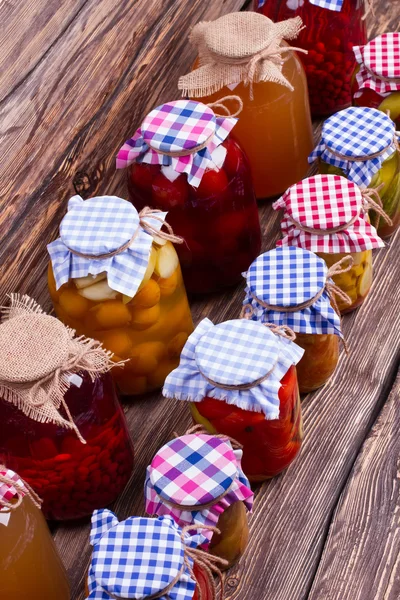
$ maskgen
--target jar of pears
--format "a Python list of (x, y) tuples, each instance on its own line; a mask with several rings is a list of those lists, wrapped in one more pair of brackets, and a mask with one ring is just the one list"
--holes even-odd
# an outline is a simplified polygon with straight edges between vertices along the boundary
[(113, 361), (126, 361), (123, 369), (115, 368), (113, 376), (122, 395), (135, 395), (161, 388), (166, 376), (179, 362), (180, 352), (193, 328), (191, 316), (178, 258), (173, 244), (183, 241), (172, 233), (163, 230), (166, 213), (145, 209), (139, 214), (130, 202), (111, 196), (95, 197), (85, 201), (77, 195), (69, 200), (68, 211), (60, 225), (60, 237), (48, 246), (51, 261), (49, 267), (49, 289), (56, 314), (64, 323), (78, 332), (101, 341), (106, 349), (114, 354)]

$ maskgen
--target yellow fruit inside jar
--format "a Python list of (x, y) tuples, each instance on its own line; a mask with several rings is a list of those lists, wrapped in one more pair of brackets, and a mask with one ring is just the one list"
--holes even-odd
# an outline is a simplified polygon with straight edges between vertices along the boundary
[(305, 352), (299, 363), (296, 366), (300, 393), (304, 394), (316, 390), (325, 384), (330, 378), (334, 372), (338, 362), (339, 356), (339, 337), (334, 334), (306, 334), (296, 333), (296, 344), (303, 348)]
[(248, 543), (249, 533), (247, 510), (243, 502), (237, 501), (229, 506), (221, 515), (218, 520), (217, 527), (221, 533), (214, 533), (211, 539), (209, 547), (209, 552), (214, 555), (224, 559), (228, 561), (228, 565), (222, 570), (228, 569), (234, 566), (244, 553)]
[(351, 301), (350, 306), (337, 297), (337, 303), (340, 314), (345, 314), (352, 311), (362, 304), (368, 293), (372, 284), (372, 250), (365, 250), (367, 251), (352, 253), (316, 253), (324, 260), (329, 268), (346, 256), (350, 255), (353, 259), (353, 266), (349, 271), (333, 276), (334, 283), (344, 292), (348, 295)]
[(193, 330), (193, 324), (176, 252), (172, 244), (157, 238), (157, 242), (153, 242), (146, 272), (137, 292), (133, 298), (124, 295), (111, 289), (107, 281), (107, 273), (73, 279), (56, 290), (51, 263), (48, 272), (49, 289), (57, 317), (67, 325), (76, 330), (78, 334), (98, 339), (109, 350), (114, 353), (114, 361), (126, 360), (124, 367), (113, 369), (113, 376), (122, 395), (135, 395), (145, 393), (161, 387), (168, 373), (178, 366), (180, 353), (188, 336)]

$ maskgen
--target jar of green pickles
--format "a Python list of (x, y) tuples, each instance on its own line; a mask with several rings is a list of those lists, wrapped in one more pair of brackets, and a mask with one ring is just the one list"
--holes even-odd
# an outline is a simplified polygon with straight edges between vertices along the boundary
[(362, 188), (368, 187), (375, 190), (379, 195), (378, 201), (387, 216), (386, 220), (372, 210), (370, 214), (371, 221), (376, 227), (380, 237), (386, 238), (392, 235), (400, 225), (400, 155), (394, 122), (384, 113), (374, 108), (362, 107), (350, 107), (332, 116), (326, 120), (323, 126), (321, 141), (309, 157), (309, 162), (318, 161), (318, 169), (320, 173), (342, 175)]

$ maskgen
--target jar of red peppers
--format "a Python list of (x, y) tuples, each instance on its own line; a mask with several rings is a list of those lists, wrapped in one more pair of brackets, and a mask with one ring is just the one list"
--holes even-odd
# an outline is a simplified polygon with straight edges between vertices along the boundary
[(247, 512), (252, 510), (253, 494), (248, 480), (241, 469), (242, 450), (235, 442), (228, 439), (207, 435), (200, 431), (181, 436), (169, 442), (159, 450), (148, 467), (145, 486), (146, 512), (153, 516), (169, 515), (182, 527), (194, 524), (211, 526), (219, 528), (219, 533), (204, 529), (202, 548), (228, 561), (228, 567), (233, 566), (241, 557), (247, 546), (249, 534)]
[[(291, 341), (274, 333), (259, 322), (244, 319), (232, 320), (216, 325), (207, 319), (203, 319), (189, 338), (182, 352), (180, 364), (167, 378), (163, 390), (164, 397), (190, 401), (193, 420), (204, 426), (210, 434), (218, 433), (234, 438), (243, 446), (242, 469), (250, 481), (262, 481), (276, 475), (289, 466), (300, 450), (303, 434), (299, 392), (295, 365), (300, 361), (304, 351)], [(277, 328), (277, 332), (285, 336), (284, 328)]]
[[(164, 600), (175, 598), (181, 600), (216, 600), (217, 596), (213, 573), (220, 574), (218, 565), (226, 562), (212, 556), (208, 557), (196, 549), (201, 535), (195, 533), (196, 525), (191, 526), (189, 533), (188, 528), (180, 529), (171, 517), (165, 516), (155, 519), (132, 517), (120, 522), (110, 510), (100, 510), (93, 514), (90, 542), (93, 547), (92, 559), (89, 568), (86, 595), (88, 600), (102, 600), (106, 598), (143, 599), (157, 599)], [(219, 599), (223, 598), (223, 585)]]
[(80, 518), (114, 501), (124, 488), (130, 477), (133, 466), (133, 452), (123, 413), (118, 403), (112, 379), (108, 372), (113, 365), (109, 354), (94, 340), (74, 336), (74, 332), (55, 318), (44, 314), (32, 299), (13, 295), (0, 328), (0, 460), (10, 468), (17, 471), (43, 499), (43, 511), (46, 518), (59, 520)]
[(312, 116), (326, 116), (351, 105), (351, 79), (356, 63), (353, 52), (353, 46), (367, 43), (367, 35), (364, 14), (364, 0), (254, 0), (254, 8), (275, 22), (279, 22), (297, 16), (301, 18), (305, 26), (295, 41), (296, 46), (308, 51), (300, 55), (307, 77)]
[(16, 473), (0, 465), (0, 598), (7, 600), (70, 600), (70, 593), (67, 575), (58, 554), (44, 518), (40, 510), (41, 500)]
[(383, 112), (387, 113), (400, 129), (400, 63), (399, 59), (400, 51), (400, 32), (382, 34), (363, 46), (354, 47), (355, 58), (358, 64), (358, 69), (353, 79), (352, 91), (353, 95), (353, 103), (357, 106), (365, 106), (378, 109)]
[(120, 198), (112, 196), (95, 197), (84, 201), (80, 196), (75, 196), (68, 202), (68, 211), (60, 225), (60, 237), (48, 246), (51, 262), (48, 279), (50, 293), (58, 318), (81, 334), (100, 340), (114, 355), (114, 361), (126, 360), (124, 369), (115, 368), (113, 374), (120, 392), (125, 395), (135, 395), (161, 388), (167, 374), (177, 366), (181, 349), (193, 327), (191, 315), (177, 255), (172, 242), (179, 243), (182, 239), (174, 235), (168, 223), (169, 233), (163, 230), (166, 213), (145, 208), (139, 214), (132, 204)]
[(329, 118), (323, 125), (321, 140), (309, 158), (310, 163), (317, 160), (319, 172), (342, 175), (346, 177), (362, 188), (370, 187), (379, 193), (378, 201), (385, 213), (386, 219), (381, 218), (379, 214), (371, 214), (371, 221), (376, 227), (379, 235), (384, 238), (390, 236), (398, 227), (400, 223), (400, 153), (394, 123), (387, 115), (375, 109), (364, 107), (350, 107)]
[[(333, 281), (346, 296), (337, 298), (337, 305), (341, 314), (349, 312), (361, 305), (369, 292), (372, 282), (372, 249), (383, 247), (384, 243), (378, 235), (376, 229), (369, 222), (367, 211), (372, 208), (383, 217), (387, 218), (380, 206), (374, 201), (370, 190), (362, 190), (354, 183), (338, 175), (323, 174), (308, 178), (289, 188), (281, 198), (273, 204), (274, 210), (284, 210), (281, 228), (283, 238), (277, 242), (278, 246), (295, 246), (314, 252), (324, 260), (329, 268), (350, 254), (354, 266), (332, 276)], [(347, 304), (350, 297), (351, 303)]]
[(287, 42), (296, 38), (303, 27), (300, 17), (276, 24), (264, 16), (243, 10), (225, 15), (213, 22), (200, 22), (193, 28), (190, 39), (198, 52), (198, 60), (192, 72), (180, 78), (178, 86), (185, 96), (201, 98), (203, 102), (217, 103), (232, 92), (241, 98), (243, 107), (233, 133), (248, 157), (252, 171), (255, 190), (257, 198), (273, 197), (279, 195), (292, 184), (306, 176), (308, 170), (307, 157), (312, 148), (313, 138), (306, 80), (303, 67), (296, 53)]
[(216, 115), (212, 108), (201, 103), (189, 100), (179, 100), (159, 106), (149, 113), (133, 137), (124, 144), (117, 156), (117, 168), (128, 167), (128, 187), (130, 200), (139, 211), (148, 206), (168, 212), (167, 220), (176, 234), (184, 237), (184, 243), (176, 247), (180, 261), (187, 291), (194, 293), (212, 292), (240, 282), (241, 272), (246, 269), (260, 250), (261, 236), (257, 207), (248, 160), (238, 143), (228, 135), (238, 120), (234, 118)]
[(351, 269), (352, 259), (342, 259), (342, 263), (348, 262), (348, 265), (339, 264), (328, 270), (324, 261), (313, 253), (301, 248), (287, 246), (274, 249), (259, 256), (251, 265), (246, 275), (247, 284), (243, 306), (243, 316), (265, 324), (269, 323), (278, 326), (286, 326), (296, 333), (296, 344), (304, 348), (304, 355), (296, 366), (300, 393), (308, 393), (324, 385), (335, 371), (339, 357), (339, 340), (343, 338), (339, 314), (334, 309), (337, 293), (343, 301), (344, 296), (334, 285), (331, 277), (344, 269)]

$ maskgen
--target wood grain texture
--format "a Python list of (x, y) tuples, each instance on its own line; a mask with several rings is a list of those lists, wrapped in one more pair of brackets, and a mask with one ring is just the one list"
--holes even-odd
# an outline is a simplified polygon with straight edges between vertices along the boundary
[(400, 446), (400, 371), (391, 393), (377, 421), (364, 444), (342, 494), (331, 524), (321, 561), (308, 600), (317, 600), (321, 598), (328, 600), (394, 600), (400, 598), (400, 475), (399, 468)]

